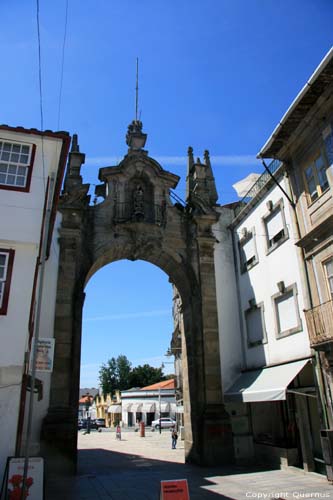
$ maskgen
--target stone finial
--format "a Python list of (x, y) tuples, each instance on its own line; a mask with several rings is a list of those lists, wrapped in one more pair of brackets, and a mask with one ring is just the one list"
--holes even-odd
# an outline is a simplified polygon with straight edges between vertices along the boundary
[(201, 164), (201, 161), (199, 157), (197, 157), (196, 162), (197, 164)]
[(204, 162), (206, 166), (210, 166), (210, 159), (209, 152), (210, 151), (206, 150), (204, 152)]
[(135, 151), (141, 150), (145, 146), (147, 135), (142, 132), (142, 128), (143, 126), (141, 120), (133, 120), (129, 126), (128, 125), (128, 130), (126, 136), (126, 142), (130, 150), (137, 150)]
[(78, 141), (78, 136), (77, 134), (73, 134), (71, 150), (72, 154), (74, 152), (80, 152)]
[(190, 145), (188, 148), (188, 157), (186, 185), (186, 200), (188, 201), (190, 200), (193, 187), (193, 172), (194, 164), (193, 149)]

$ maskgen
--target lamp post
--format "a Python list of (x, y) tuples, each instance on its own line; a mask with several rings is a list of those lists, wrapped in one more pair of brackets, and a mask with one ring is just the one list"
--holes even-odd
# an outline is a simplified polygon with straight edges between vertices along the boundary
[(159, 388), (159, 432), (161, 435), (161, 388)]
[(89, 412), (90, 404), (90, 399), (91, 398), (87, 397), (86, 402), (86, 408), (87, 424), (87, 434), (90, 434), (90, 416)]

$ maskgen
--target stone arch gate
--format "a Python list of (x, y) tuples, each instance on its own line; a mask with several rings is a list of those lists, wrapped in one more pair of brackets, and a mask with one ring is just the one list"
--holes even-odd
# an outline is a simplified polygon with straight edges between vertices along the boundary
[(96, 187), (96, 195), (105, 199), (100, 203), (90, 206), (89, 184), (83, 184), (80, 169), (86, 156), (79, 151), (76, 135), (74, 138), (59, 209), (62, 214), (62, 224), (60, 230), (60, 255), (55, 322), (55, 338), (56, 344), (48, 413), (42, 425), (42, 451), (52, 472), (73, 473), (76, 469), (77, 445), (77, 419), (80, 367), (82, 312), (85, 297), (84, 288), (90, 277), (104, 265), (122, 259), (147, 261), (161, 268), (178, 291), (182, 302), (182, 313), (185, 339), (182, 353), (185, 436), (185, 456), (187, 461), (202, 464), (219, 464), (229, 462), (232, 455), (232, 438), (230, 420), (224, 409), (222, 397), (214, 265), (214, 238), (210, 228), (217, 218), (214, 208), (217, 198), (208, 152), (205, 152), (205, 163), (195, 162), (189, 147), (187, 185), (187, 204), (172, 203), (169, 191), (177, 185), (179, 177), (166, 171), (139, 146), (135, 147), (137, 138), (145, 140), (141, 122), (133, 121), (127, 135), (128, 153), (118, 166), (101, 168), (99, 174), (100, 185)]

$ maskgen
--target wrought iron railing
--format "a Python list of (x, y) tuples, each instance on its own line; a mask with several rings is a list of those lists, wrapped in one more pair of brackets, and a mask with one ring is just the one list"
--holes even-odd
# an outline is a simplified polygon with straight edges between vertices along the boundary
[(136, 206), (136, 208), (133, 203), (127, 202), (121, 203), (116, 203), (114, 209), (114, 220), (116, 223), (137, 222), (142, 222), (160, 225), (164, 223), (165, 219), (165, 211), (164, 206), (147, 203), (143, 203), (141, 207)]
[[(265, 170), (245, 195), (240, 201), (238, 206), (235, 211), (235, 215), (237, 216), (251, 200), (255, 198), (264, 186), (271, 178), (270, 174)], [(278, 160), (273, 160), (268, 166), (269, 171), (273, 174), (279, 169), (282, 163)]]
[(311, 347), (314, 347), (320, 344), (328, 342), (333, 341), (333, 300), (331, 300), (316, 306), (309, 310), (305, 311), (305, 315), (308, 329)]

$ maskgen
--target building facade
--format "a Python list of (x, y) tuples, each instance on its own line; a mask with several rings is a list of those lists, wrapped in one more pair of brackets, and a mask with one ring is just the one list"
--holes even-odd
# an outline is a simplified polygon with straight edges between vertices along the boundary
[[(0, 352), (0, 420), (1, 434), (7, 438), (1, 440), (0, 455), (0, 471), (4, 470), (7, 457), (23, 453), (26, 438), (25, 433), (31, 381), (29, 359), (37, 320), (38, 296), (41, 285), (41, 268), (44, 264), (43, 293), (40, 316), (38, 320), (42, 333), (39, 337), (48, 338), (53, 337), (53, 322), (58, 262), (57, 263), (56, 240), (52, 239), (53, 231), (60, 223), (56, 218), (56, 208), (63, 176), (70, 140), (68, 133), (41, 132), (35, 129), (26, 129), (19, 127), (0, 126), (0, 307), (0, 331), (2, 348)], [(34, 402), (34, 418), (32, 423), (30, 445), (31, 453), (36, 454), (39, 450), (39, 436), (41, 421), (47, 410), (49, 398), (50, 372), (38, 371), (36, 375)], [(46, 250), (47, 261), (42, 263), (42, 244)]]
[(121, 391), (121, 404), (122, 416), (121, 421), (123, 426), (128, 427), (132, 427), (136, 425), (140, 422), (144, 422), (145, 426), (150, 426), (153, 420), (163, 417), (170, 417), (175, 419), (176, 415), (175, 380), (171, 379), (147, 386), (140, 389), (133, 389), (126, 391)]
[(320, 64), (296, 98), (258, 155), (261, 158), (276, 158), (284, 164), (289, 175), (298, 228), (296, 244), (303, 257), (306, 279), (305, 312), (311, 346), (314, 351), (315, 359), (319, 369), (318, 380), (321, 402), (321, 439), (329, 478), (333, 480), (333, 440), (332, 395), (333, 297), (333, 83), (333, 47)]
[(220, 318), (220, 351), (230, 361), (222, 360), (225, 399), (227, 409), (232, 416), (236, 460), (264, 461), (273, 465), (295, 465), (309, 471), (321, 469), (323, 459), (320, 438), (320, 426), (317, 406), (315, 373), (304, 313), (304, 281), (300, 251), (295, 244), (297, 240), (294, 212), (289, 199), (289, 181), (282, 163), (274, 162), (269, 167), (277, 182), (266, 172), (258, 179), (241, 204), (221, 208), (220, 222), (214, 227), (217, 243), (216, 256), (217, 284)]

